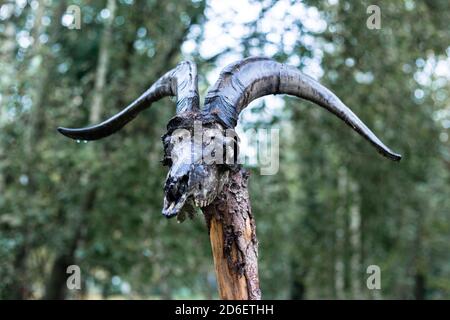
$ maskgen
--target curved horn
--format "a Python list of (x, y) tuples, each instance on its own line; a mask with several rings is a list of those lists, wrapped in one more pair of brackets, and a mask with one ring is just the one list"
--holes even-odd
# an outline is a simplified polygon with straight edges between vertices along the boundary
[(257, 57), (251, 57), (234, 63), (223, 69), (218, 80), (208, 93), (205, 102), (204, 112), (216, 115), (227, 127), (235, 127), (240, 112), (252, 101), (260, 97), (272, 94), (287, 94), (296, 96), (318, 104), (337, 116), (377, 148), (382, 155), (392, 160), (397, 161), (401, 159), (401, 155), (394, 153), (378, 139), (372, 131), (332, 92), (312, 78), (300, 72), (297, 68), (279, 63), (269, 58)]
[(199, 110), (199, 102), (197, 72), (196, 66), (193, 62), (185, 61), (178, 64), (177, 67), (168, 72), (153, 84), (150, 88), (123, 110), (100, 124), (84, 128), (72, 129), (59, 127), (57, 131), (70, 138), (80, 140), (95, 140), (103, 138), (112, 134), (119, 130), (134, 118), (143, 110), (149, 107), (153, 102), (157, 101), (166, 96), (177, 96), (177, 105), (176, 110), (177, 114), (190, 111), (195, 111)]

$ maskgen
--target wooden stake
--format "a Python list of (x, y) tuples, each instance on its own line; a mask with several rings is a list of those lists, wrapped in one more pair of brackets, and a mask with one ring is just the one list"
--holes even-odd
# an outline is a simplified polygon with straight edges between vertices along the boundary
[(229, 181), (224, 187), (222, 194), (210, 205), (203, 210), (208, 227), (220, 299), (228, 300), (261, 300), (261, 293), (259, 285), (257, 257), (258, 253), (258, 243), (255, 230), (255, 222), (251, 210), (247, 185), (249, 175), (245, 170), (241, 169), (231, 174)]

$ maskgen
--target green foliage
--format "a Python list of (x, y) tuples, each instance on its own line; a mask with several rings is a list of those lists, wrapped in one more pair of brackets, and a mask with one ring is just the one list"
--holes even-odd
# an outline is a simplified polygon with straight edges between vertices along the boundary
[[(138, 96), (156, 79), (184, 58), (194, 58), (202, 74), (215, 68), (216, 58), (202, 57), (197, 47), (188, 57), (183, 57), (180, 49), (188, 35), (199, 44), (203, 39), (209, 6), (203, 1), (134, 1), (117, 0), (110, 33), (105, 32), (109, 1), (78, 1), (84, 21), (80, 30), (69, 30), (59, 22), (69, 2), (63, 1), (32, 1), (24, 6), (13, 2), (14, 13), (0, 22), (0, 298), (30, 298), (57, 297), (58, 288), (65, 288), (65, 278), (58, 278), (58, 264), (78, 264), (82, 269), (83, 291), (64, 293), (67, 298), (106, 298), (118, 295), (130, 298), (217, 298), (210, 246), (205, 224), (201, 215), (180, 225), (161, 216), (165, 171), (159, 161), (162, 155), (160, 137), (174, 111), (174, 103), (168, 99), (157, 103), (117, 134), (99, 142), (78, 143), (67, 140), (55, 131), (58, 126), (82, 126), (89, 122), (92, 102), (97, 97), (103, 97), (102, 118), (112, 115)], [(286, 97), (282, 111), (266, 120), (264, 104), (251, 110), (256, 120), (243, 123), (244, 128), (280, 127), (280, 171), (275, 176), (260, 176), (258, 168), (251, 167), (250, 188), (259, 241), (261, 286), (264, 298), (450, 298), (450, 205), (448, 133), (449, 79), (433, 72), (433, 64), (449, 58), (450, 36), (447, 25), (450, 12), (448, 1), (398, 1), (381, 4), (382, 26), (381, 30), (369, 30), (366, 26), (368, 1), (308, 1), (304, 3), (305, 8), (316, 8), (328, 27), (324, 31), (313, 33), (298, 19), (291, 19), (299, 34), (291, 50), (280, 43), (272, 55), (281, 62), (298, 58), (300, 68), (306, 68), (313, 59), (319, 57), (323, 75), (321, 81), (329, 87), (389, 146), (405, 156), (400, 163), (390, 162), (380, 157), (372, 147), (327, 112), (309, 103)], [(225, 54), (247, 55), (265, 51), (271, 37), (256, 19), (246, 24), (250, 31), (240, 42), (240, 46), (227, 48)], [(366, 288), (366, 267), (372, 264), (380, 265), (382, 272), (382, 290), (374, 292)], [(109, 55), (104, 88), (96, 86), (101, 48)], [(267, 1), (258, 20), (278, 3)], [(207, 80), (200, 76), (201, 92), (207, 89)], [(315, 40), (314, 46), (305, 40), (305, 35)]]

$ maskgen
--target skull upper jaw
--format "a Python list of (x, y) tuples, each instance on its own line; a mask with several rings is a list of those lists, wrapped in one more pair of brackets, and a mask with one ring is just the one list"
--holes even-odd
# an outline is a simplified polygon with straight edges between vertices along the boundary
[[(228, 179), (228, 170), (220, 170), (217, 166), (213, 165), (209, 166), (197, 165), (192, 168), (189, 172), (189, 179), (174, 179), (169, 175), (166, 182), (164, 202), (162, 213), (168, 218), (179, 216), (179, 220), (183, 220), (187, 216), (192, 217), (195, 212), (195, 207), (203, 208), (211, 204), (222, 190), (224, 185)], [(179, 183), (174, 194), (169, 187), (174, 180)], [(182, 183), (188, 183), (183, 186)]]

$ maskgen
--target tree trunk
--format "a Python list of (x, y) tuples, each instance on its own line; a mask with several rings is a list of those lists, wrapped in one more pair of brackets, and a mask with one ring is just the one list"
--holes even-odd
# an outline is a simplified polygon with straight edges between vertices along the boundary
[(340, 198), (344, 200), (338, 205), (335, 211), (335, 220), (334, 243), (335, 250), (334, 255), (334, 290), (336, 299), (346, 299), (345, 282), (346, 268), (345, 259), (347, 247), (346, 242), (346, 234), (347, 228), (346, 219), (347, 211), (348, 181), (347, 169), (341, 168), (338, 172), (338, 191)]
[(74, 264), (74, 252), (72, 251), (65, 254), (59, 255), (55, 260), (53, 264), (51, 272), (51, 276), (46, 286), (44, 300), (64, 300), (66, 295), (66, 281), (68, 276), (67, 271), (68, 266)]
[(414, 251), (414, 299), (419, 300), (426, 300), (426, 287), (427, 283), (426, 272), (426, 259), (424, 256), (423, 242), (424, 234), (424, 218), (420, 209), (415, 212), (416, 220), (415, 222), (416, 226), (415, 238), (413, 243)]
[[(37, 146), (42, 136), (38, 134), (38, 130), (44, 126), (45, 118), (45, 113), (40, 111), (48, 93), (45, 86), (49, 83), (48, 74), (48, 68), (44, 69), (40, 66), (38, 70), (42, 72), (33, 73), (36, 77), (36, 81), (30, 81), (34, 89), (30, 90), (33, 104), (30, 114), (30, 123), (24, 135), (24, 155), (25, 173), (29, 180), (26, 189), (31, 201), (32, 201), (36, 188), (36, 178), (38, 170), (36, 170), (36, 162), (38, 150)], [(24, 222), (17, 232), (23, 235), (22, 243), (18, 246), (14, 264), (15, 278), (12, 282), (12, 292), (11, 297), (14, 299), (28, 299), (31, 293), (28, 268), (28, 256), (35, 244), (31, 236), (30, 230), (32, 227), (26, 218), (27, 214), (24, 211)], [(19, 74), (29, 72), (25, 69), (20, 68), (30, 67), (32, 57), (39, 55), (47, 59), (47, 57), (42, 50), (42, 45), (36, 39), (45, 32), (45, 26), (41, 23), (45, 12), (45, 6), (44, 1), (39, 1), (38, 9), (33, 9), (33, 13), (35, 23), (31, 31), (32, 38), (36, 41), (27, 53), (27, 63), (24, 63), (13, 71)], [(13, 50), (14, 46), (7, 45), (7, 50)], [(27, 212), (29, 208), (24, 208)]]
[[(66, 281), (67, 277), (66, 270), (68, 266), (75, 263), (75, 253), (82, 237), (82, 230), (84, 226), (85, 219), (89, 212), (93, 209), (97, 191), (97, 187), (95, 184), (91, 189), (87, 191), (79, 215), (76, 228), (72, 239), (66, 250), (60, 253), (55, 259), (50, 277), (46, 287), (44, 299), (53, 300), (60, 300), (65, 298), (66, 294)], [(109, 56), (112, 34), (112, 22), (115, 16), (116, 4), (116, 0), (108, 0), (107, 7), (110, 12), (110, 16), (106, 23), (105, 27), (103, 31), (100, 45), (98, 62), (96, 71), (94, 93), (92, 105), (89, 116), (90, 122), (94, 124), (99, 122), (103, 107), (104, 88), (106, 81), (106, 77), (109, 67)], [(93, 173), (89, 171), (86, 175), (87, 185), (90, 185)]]
[(229, 181), (224, 187), (222, 194), (210, 205), (203, 209), (209, 232), (220, 298), (226, 300), (261, 300), (261, 293), (259, 285), (257, 258), (258, 254), (258, 243), (255, 230), (255, 222), (252, 214), (247, 186), (249, 174), (245, 170), (241, 169), (235, 172), (231, 172)]
[(100, 48), (95, 80), (94, 97), (93, 96), (92, 107), (90, 113), (90, 122), (96, 124), (99, 120), (101, 116), (102, 111), (104, 94), (103, 93), (106, 81), (106, 77), (109, 67), (110, 53), (110, 49), (112, 41), (113, 23), (115, 17), (116, 5), (116, 0), (107, 0), (107, 8), (110, 12), (110, 16), (106, 22), (101, 39)]
[(361, 299), (362, 290), (361, 285), (363, 279), (361, 269), (362, 271), (361, 256), (361, 216), (359, 200), (359, 188), (356, 182), (350, 182), (350, 196), (353, 202), (350, 206), (349, 210), (350, 218), (349, 226), (351, 251), (350, 266), (350, 287), (353, 300), (354, 299)]
[[(67, 291), (67, 286), (66, 281), (68, 276), (67, 271), (67, 267), (75, 263), (75, 254), (80, 242), (82, 240), (85, 223), (85, 219), (88, 213), (94, 208), (97, 194), (97, 187), (95, 186), (87, 191), (84, 201), (80, 210), (80, 214), (78, 220), (73, 223), (76, 225), (73, 236), (70, 241), (70, 242), (60, 254), (54, 260), (50, 276), (45, 288), (45, 293), (44, 300), (61, 300), (65, 299)], [(87, 180), (89, 180), (93, 177), (88, 176)]]
[(419, 272), (417, 272), (414, 277), (414, 298), (417, 300), (425, 300), (426, 298), (426, 278), (424, 274)]
[(290, 300), (304, 300), (306, 295), (306, 287), (305, 280), (307, 273), (305, 269), (301, 265), (298, 260), (294, 257), (290, 264), (291, 270), (290, 293)]

